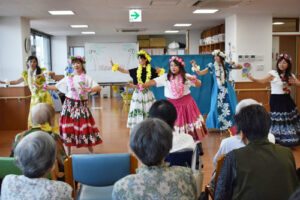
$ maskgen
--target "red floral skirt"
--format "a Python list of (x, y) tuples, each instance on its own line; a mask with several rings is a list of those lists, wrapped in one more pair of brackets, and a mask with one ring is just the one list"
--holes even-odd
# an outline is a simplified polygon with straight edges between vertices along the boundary
[(87, 105), (87, 100), (75, 100), (68, 98), (66, 98), (63, 105), (60, 118), (59, 129), (60, 138), (63, 140), (65, 145), (68, 146), (84, 147), (93, 146), (102, 143), (102, 139), (101, 139), (99, 131), (96, 125), (93, 117)]

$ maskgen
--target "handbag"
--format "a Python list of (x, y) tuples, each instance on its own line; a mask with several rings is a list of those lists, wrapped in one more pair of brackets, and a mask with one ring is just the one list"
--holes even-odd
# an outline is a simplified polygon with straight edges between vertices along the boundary
[(203, 182), (204, 173), (203, 169), (203, 165), (201, 157), (203, 154), (202, 143), (197, 141), (196, 146), (193, 152), (191, 168), (193, 173), (193, 175), (196, 181), (197, 191), (197, 198), (199, 198), (201, 194), (202, 190)]

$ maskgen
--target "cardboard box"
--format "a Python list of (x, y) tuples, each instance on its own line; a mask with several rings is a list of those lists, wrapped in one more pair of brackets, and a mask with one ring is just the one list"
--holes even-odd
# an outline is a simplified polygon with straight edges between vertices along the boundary
[(139, 48), (148, 48), (150, 44), (150, 41), (148, 40), (138, 40), (139, 46)]
[(137, 40), (149, 40), (150, 36), (148, 35), (138, 35), (137, 38)]
[(150, 38), (150, 47), (166, 47), (166, 39), (164, 38)]

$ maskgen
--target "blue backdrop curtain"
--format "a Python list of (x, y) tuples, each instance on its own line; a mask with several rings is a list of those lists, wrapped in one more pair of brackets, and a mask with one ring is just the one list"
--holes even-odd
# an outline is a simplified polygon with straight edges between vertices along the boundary
[[(202, 84), (200, 88), (191, 87), (190, 90), (191, 90), (191, 94), (197, 104), (199, 109), (202, 114), (208, 114), (208, 113), (210, 109), (210, 105), (211, 93), (213, 81), (212, 77), (210, 73), (207, 74), (202, 76), (198, 76), (196, 73), (191, 70), (192, 66), (190, 62), (191, 60), (195, 60), (198, 65), (200, 66), (201, 70), (206, 68), (206, 65), (211, 62), (213, 62), (213, 56), (211, 55), (181, 55), (181, 56), (186, 64), (185, 68), (186, 72), (193, 75), (193, 74), (197, 75), (198, 79), (201, 80)], [(151, 61), (151, 66), (153, 67), (157, 66), (165, 69), (167, 74), (169, 67), (169, 59), (173, 56), (169, 55), (164, 55), (154, 56), (155, 55), (151, 56), (152, 60)], [(153, 92), (155, 96), (156, 100), (163, 99), (165, 99), (164, 92), (164, 87), (150, 87)]]

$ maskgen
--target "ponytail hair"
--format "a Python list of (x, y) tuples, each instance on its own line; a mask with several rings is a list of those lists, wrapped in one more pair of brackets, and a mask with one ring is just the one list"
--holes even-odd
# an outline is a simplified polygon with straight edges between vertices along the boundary
[[(42, 74), (41, 73), (41, 69), (39, 65), (38, 60), (36, 56), (31, 55), (31, 57), (30, 55), (27, 59), (27, 63), (31, 60), (34, 59), (35, 59), (37, 63), (36, 70), (36, 75)], [(27, 70), (29, 68), (28, 63), (27, 65)]]

